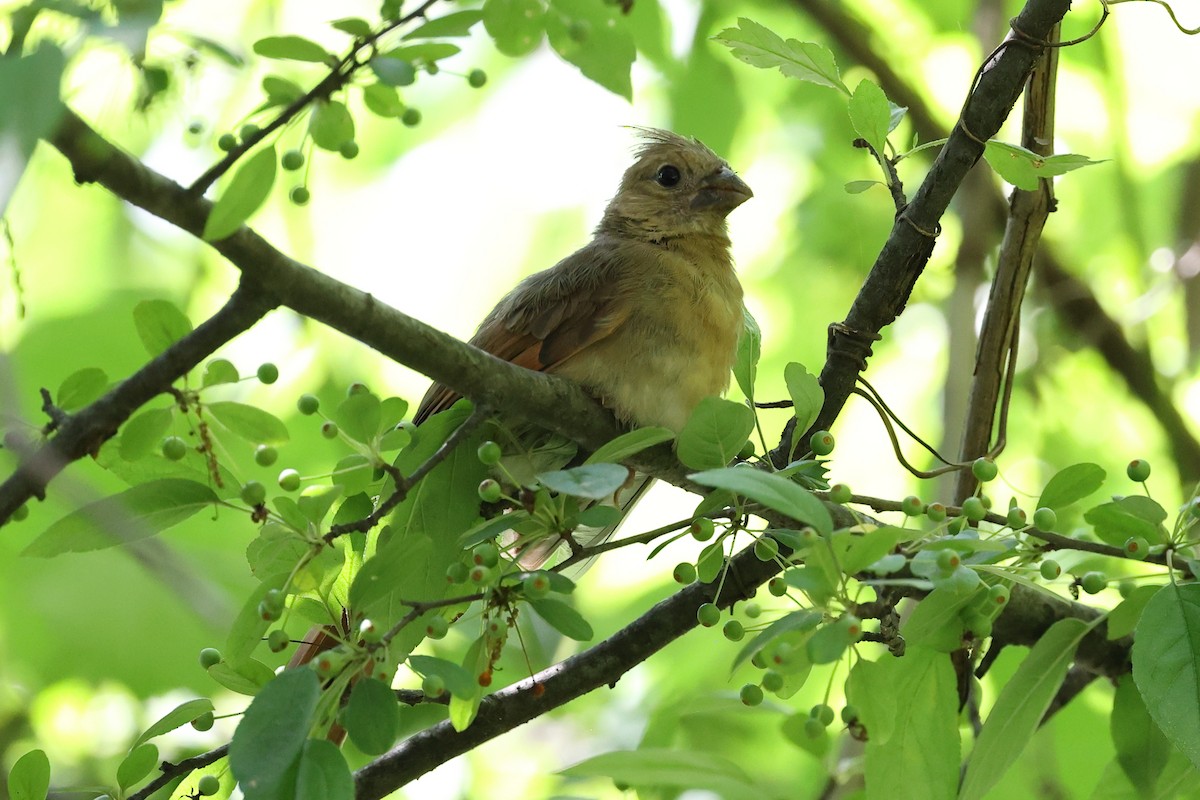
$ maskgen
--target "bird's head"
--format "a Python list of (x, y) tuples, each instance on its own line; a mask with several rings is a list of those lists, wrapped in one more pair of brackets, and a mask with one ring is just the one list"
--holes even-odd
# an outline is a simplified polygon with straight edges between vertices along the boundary
[(702, 143), (664, 130), (638, 128), (644, 142), (636, 151), (637, 161), (624, 173), (619, 190), (607, 207), (598, 230), (651, 241), (661, 241), (689, 235), (725, 235), (725, 219), (729, 212), (752, 196), (752, 191), (720, 157)]

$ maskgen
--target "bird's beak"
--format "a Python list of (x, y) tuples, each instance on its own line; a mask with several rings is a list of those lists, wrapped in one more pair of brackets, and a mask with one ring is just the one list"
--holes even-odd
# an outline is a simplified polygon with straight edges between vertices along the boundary
[(745, 201), (753, 196), (753, 192), (745, 182), (728, 166), (723, 166), (720, 170), (703, 181), (691, 203), (691, 209), (711, 209), (728, 213)]

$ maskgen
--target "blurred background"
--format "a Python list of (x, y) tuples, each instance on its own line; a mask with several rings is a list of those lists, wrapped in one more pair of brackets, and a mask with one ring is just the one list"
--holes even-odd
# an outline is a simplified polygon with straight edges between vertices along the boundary
[[(361, 154), (353, 161), (320, 152), (308, 166), (311, 204), (291, 205), (287, 172), (251, 224), (281, 251), (462, 339), (511, 285), (585, 244), (636, 143), (630, 125), (665, 127), (698, 137), (724, 156), (756, 192), (729, 220), (738, 270), (764, 338), (757, 399), (784, 399), (783, 366), (793, 360), (820, 371), (827, 324), (842, 319), (890, 229), (894, 208), (885, 190), (848, 194), (845, 183), (878, 177), (870, 156), (858, 148), (840, 95), (738, 62), (711, 37), (746, 15), (786, 37), (818, 42), (834, 50), (848, 87), (871, 75), (860, 63), (871, 53), (894, 72), (877, 78), (895, 101), (898, 80), (922, 103), (891, 137), (901, 150), (950, 129), (980, 61), (1001, 39), (1017, 3), (940, 0), (745, 2), (635, 0), (630, 20), (638, 46), (631, 103), (586, 79), (546, 47), (518, 60), (499, 55), (480, 25), (436, 76), (422, 75), (403, 97), (423, 115), (415, 128), (355, 110)], [(136, 547), (35, 560), (17, 555), (41, 530), (70, 510), (125, 486), (95, 463), (80, 462), (54, 482), (49, 499), (0, 535), (0, 753), (6, 767), (33, 744), (48, 750), (58, 787), (105, 784), (136, 733), (183, 698), (212, 695), (221, 714), (239, 711), (246, 699), (221, 691), (195, 662), (200, 647), (219, 644), (253, 583), (243, 553), (254, 532), (241, 518), (200, 516)], [(1060, 53), (1056, 149), (1104, 162), (1061, 178), (1043, 242), (1053, 261), (1096, 298), (1192, 428), (1200, 412), (1200, 308), (1194, 276), (1200, 269), (1200, 49), (1156, 5), (1121, 3), (1097, 36)], [(0, 243), (0, 415), (41, 425), (39, 391), (90, 365), (117, 380), (145, 361), (129, 312), (143, 298), (170, 298), (197, 323), (220, 307), (238, 274), (206, 246), (93, 186), (76, 186), (63, 157), (41, 145), (7, 208), (8, 241)], [(592, 754), (643, 745), (710, 751), (801, 797), (820, 797), (825, 775), (819, 760), (779, 734), (785, 703), (742, 709), (729, 668), (738, 647), (698, 631), (675, 643), (619, 682), (423, 777), (399, 796), (411, 798), (621, 797), (608, 781), (572, 781), (554, 773)], [(258, 80), (269, 70), (309, 87), (321, 76), (321, 66), (257, 60), (249, 46), (265, 34), (297, 33), (339, 51), (347, 39), (327, 25), (336, 16), (376, 17), (376, 3), (179, 1), (167, 3), (145, 57), (170, 73), (169, 87), (139, 111), (140, 77), (121, 41), (88, 37), (72, 17), (45, 13), (33, 33), (67, 44), (70, 60), (62, 96), (103, 134), (185, 185), (218, 158), (217, 135), (237, 128), (262, 98)], [(1036, 271), (1022, 320), (1021, 351), (997, 502), (1031, 504), (1051, 473), (1078, 460), (1101, 464), (1114, 494), (1131, 493), (1122, 468), (1133, 457), (1151, 461), (1153, 496), (1168, 509), (1190, 496), (1197, 465), (1180, 464), (1158, 416), (1094, 347), (1095, 328), (1069, 320)], [(908, 309), (877, 346), (867, 376), (907, 424), (954, 455), (972, 368), (975, 333), (1002, 228), (992, 212), (1005, 185), (981, 164), (959, 194)], [(294, 404), (305, 391), (334, 403), (354, 381), (417, 403), (428, 379), (289, 311), (278, 311), (220, 353), (248, 376), (264, 360), (279, 364), (281, 379), (270, 387), (251, 381), (227, 388), (225, 397), (259, 404), (286, 420), (293, 435), (273, 468), (237, 461), (235, 473), (272, 482), (281, 466), (315, 470), (335, 450)], [(1112, 754), (1105, 721), (1112, 691), (1095, 685), (1045, 729), (993, 797), (1091, 797)], [(576, 600), (603, 637), (672, 591), (670, 567), (701, 547), (688, 539), (648, 562), (639, 548), (608, 555), (584, 577)], [(873, 410), (853, 399), (837, 424), (831, 477), (866, 495), (949, 500), (950, 486), (914, 479), (897, 464)], [(661, 485), (625, 529), (634, 533), (689, 514), (696, 499)], [(206, 734), (184, 729), (163, 740), (164, 758), (227, 742), (233, 720)], [(843, 674), (816, 676), (789, 704), (800, 710), (822, 701)], [(535, 669), (570, 652), (545, 631), (533, 630)], [(1085, 35), (1100, 14), (1099, 5), (1077, 4), (1062, 35)], [(910, 195), (923, 179), (931, 149), (899, 165)], [(762, 413), (768, 445), (774, 446), (787, 412)], [(1000, 657), (992, 679), (1001, 680), (1020, 659), (1016, 653)], [(476, 67), (487, 71), (487, 86), (474, 90), (462, 76)], [(243, 71), (214, 55), (217, 46), (250, 61)], [(1019, 142), (1019, 112), (999, 138)], [(24, 4), (0, 4), (0, 45), (7, 15)], [(526, 667), (513, 659), (505, 680), (519, 680)], [(410, 726), (428, 724), (428, 711), (411, 711)], [(930, 462), (910, 444), (905, 451), (921, 467)]]

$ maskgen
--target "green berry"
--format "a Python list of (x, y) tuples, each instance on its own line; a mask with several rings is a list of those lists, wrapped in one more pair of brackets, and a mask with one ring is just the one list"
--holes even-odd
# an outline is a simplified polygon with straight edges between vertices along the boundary
[(760, 560), (765, 562), (774, 560), (779, 555), (779, 546), (776, 540), (768, 536), (762, 536), (755, 542), (754, 549), (755, 556)]
[(432, 639), (439, 640), (443, 638), (447, 635), (449, 627), (449, 622), (445, 617), (439, 616), (434, 616), (427, 622), (425, 630), (427, 636)]
[(446, 571), (446, 577), (448, 582), (452, 584), (459, 584), (464, 583), (469, 579), (470, 568), (465, 564), (461, 562), (456, 562), (449, 565)]
[(819, 738), (825, 733), (826, 727), (817, 719), (810, 716), (804, 723), (804, 732), (805, 736), (811, 739), (815, 739)]
[(291, 189), (289, 193), (289, 198), (294, 205), (301, 206), (307, 205), (311, 198), (311, 194), (307, 187), (303, 186), (296, 186)]
[(278, 452), (276, 448), (269, 445), (264, 444), (258, 446), (255, 450), (254, 458), (256, 463), (261, 466), (267, 467), (272, 465), (278, 460)]
[(1057, 523), (1057, 516), (1053, 509), (1045, 507), (1041, 507), (1036, 510), (1033, 517), (1033, 523), (1036, 528), (1045, 531), (1053, 531)]
[(283, 591), (277, 588), (272, 588), (265, 593), (262, 601), (266, 606), (278, 612), (282, 612), (285, 606), (286, 596)]
[(281, 158), (281, 165), (284, 170), (289, 171), (296, 171), (302, 168), (305, 162), (305, 157), (302, 151), (296, 149), (285, 151)]
[(761, 685), (764, 690), (772, 692), (778, 692), (783, 688), (785, 681), (784, 676), (780, 673), (774, 670), (766, 670), (761, 679)]
[(293, 492), (299, 489), (301, 482), (301, 478), (298, 472), (294, 469), (285, 469), (280, 472), (277, 481), (280, 488), (285, 491), (289, 492)]
[(281, 652), (287, 648), (290, 643), (289, 636), (285, 630), (276, 628), (268, 634), (268, 646), (271, 651), (277, 653)]
[(433, 698), (440, 698), (446, 693), (446, 687), (444, 679), (438, 675), (426, 675), (422, 682), (422, 690), (426, 696)]
[(810, 717), (818, 720), (825, 728), (832, 724), (835, 718), (835, 712), (828, 704), (817, 704), (810, 710)]
[(199, 656), (199, 662), (203, 669), (207, 669), (221, 662), (222, 658), (220, 651), (215, 648), (208, 647), (201, 650)]
[(965, 518), (972, 522), (977, 522), (983, 519), (986, 514), (986, 508), (982, 500), (978, 497), (969, 497), (962, 503), (962, 513)]
[(550, 579), (544, 571), (538, 571), (525, 577), (522, 583), (522, 590), (525, 596), (530, 599), (539, 599), (548, 595), (551, 587)]
[(252, 123), (247, 123), (242, 126), (239, 131), (239, 136), (243, 142), (250, 139), (258, 134), (260, 130), (259, 126)]
[(217, 776), (209, 774), (200, 777), (196, 785), (197, 792), (202, 796), (211, 796), (217, 794), (220, 790), (220, 782)]
[(357, 142), (352, 139), (341, 144), (338, 149), (341, 156), (345, 159), (350, 160), (356, 158), (359, 154), (360, 148)]
[(977, 480), (981, 482), (987, 482), (996, 478), (998, 473), (998, 469), (993, 461), (986, 457), (976, 458), (971, 467), (972, 473)]
[(706, 517), (700, 517), (693, 520), (690, 527), (690, 531), (692, 536), (696, 541), (705, 542), (709, 540), (714, 536), (715, 528), (713, 521)]
[(767, 665), (765, 654), (761, 651), (757, 651), (750, 659), (751, 665), (758, 669), (765, 669)]
[(261, 482), (252, 480), (243, 484), (240, 494), (242, 501), (251, 506), (257, 506), (263, 503), (266, 498), (266, 488)]
[(14, 522), (20, 522), (28, 518), (30, 512), (27, 504), (21, 504), (12, 514), (10, 519)]
[(759, 705), (763, 702), (764, 696), (762, 688), (754, 684), (745, 684), (740, 691), (740, 699), (743, 704), (751, 707)]
[(825, 456), (830, 454), (834, 450), (836, 442), (832, 434), (826, 430), (819, 430), (810, 436), (809, 443), (812, 453), (816, 456)]
[(190, 724), (195, 730), (203, 732), (211, 729), (215, 722), (215, 717), (212, 711), (207, 711), (193, 719)]
[(743, 606), (743, 612), (748, 619), (756, 619), (761, 616), (762, 610), (761, 606), (756, 602), (750, 601)]
[(311, 394), (302, 394), (297, 401), (297, 407), (300, 413), (304, 415), (313, 415), (319, 410), (320, 404), (319, 398)]
[(501, 459), (503, 454), (500, 446), (494, 441), (487, 441), (480, 445), (477, 451), (477, 456), (480, 462), (486, 465), (496, 465)]
[(476, 565), (481, 565), (487, 567), (493, 567), (498, 564), (500, 555), (499, 549), (493, 542), (485, 542), (478, 545), (472, 550), (471, 557), (471, 561)]
[(999, 584), (990, 587), (988, 595), (988, 603), (994, 607), (1001, 607), (1006, 606), (1010, 598), (1010, 591), (1009, 587)]
[(925, 513), (925, 505), (920, 498), (913, 495), (911, 495), (904, 498), (901, 502), (901, 511), (907, 516), (914, 517)]
[(1006, 522), (1009, 527), (1015, 530), (1023, 529), (1027, 523), (1027, 516), (1025, 511), (1019, 507), (1015, 506), (1009, 509), (1006, 518)]
[(748, 440), (743, 445), (739, 451), (737, 457), (738, 461), (747, 461), (753, 458), (756, 454), (756, 448), (753, 441)]
[(218, 148), (226, 152), (232, 151), (237, 145), (237, 139), (235, 135), (231, 133), (224, 133), (218, 138), (217, 143)]
[(378, 643), (382, 638), (383, 632), (371, 619), (363, 619), (358, 628), (359, 637), (362, 641), (368, 644)]
[(686, 562), (681, 562), (675, 566), (672, 577), (674, 581), (685, 586), (692, 583), (697, 579), (697, 570), (693, 564)]
[(430, 62), (423, 67), (429, 75), (435, 75), (440, 72), (440, 68), (436, 62)]
[(1103, 572), (1095, 571), (1091, 571), (1084, 574), (1080, 580), (1080, 584), (1083, 590), (1087, 593), (1093, 595), (1100, 593), (1107, 587), (1108, 581), (1107, 577)]
[(742, 640), (745, 634), (744, 626), (738, 620), (728, 620), (723, 627), (722, 632), (726, 639), (736, 642)]
[(492, 569), (481, 565), (477, 565), (470, 569), (468, 575), (470, 581), (476, 584), (481, 585), (487, 584), (493, 579), (494, 573)]
[(832, 485), (829, 491), (829, 500), (836, 504), (845, 504), (851, 501), (852, 495), (851, 489), (846, 484), (840, 483)]
[(472, 88), (481, 88), (486, 84), (488, 77), (485, 71), (481, 69), (474, 69), (469, 72), (467, 77), (468, 83)]
[(322, 436), (327, 439), (335, 439), (339, 434), (339, 429), (337, 424), (332, 421), (327, 421), (322, 424), (321, 431)]
[(1139, 560), (1144, 560), (1149, 553), (1149, 544), (1144, 538), (1135, 536), (1127, 539), (1123, 546), (1124, 552), (1129, 558)]
[(478, 489), (478, 496), (483, 502), (492, 503), (498, 502), (501, 498), (502, 492), (500, 485), (496, 480), (488, 478), (480, 483)]
[(1126, 470), (1129, 479), (1136, 482), (1145, 482), (1149, 477), (1151, 473), (1151, 466), (1145, 459), (1135, 459), (1128, 463)]
[(947, 517), (947, 510), (944, 504), (936, 502), (927, 505), (925, 511), (926, 516), (931, 522), (938, 523), (944, 521)]
[(277, 366), (272, 363), (268, 362), (260, 365), (257, 370), (257, 377), (260, 382), (267, 385), (275, 383), (279, 377), (279, 371)]
[(414, 127), (421, 123), (422, 116), (420, 111), (411, 107), (407, 107), (401, 116), (401, 120), (402, 124), (408, 127)]
[(169, 436), (164, 439), (161, 446), (162, 455), (169, 460), (174, 461), (182, 460), (186, 455), (188, 447), (185, 441), (181, 438), (177, 436)]
[(697, 610), (697, 619), (700, 624), (705, 627), (714, 627), (720, 620), (721, 614), (719, 609), (715, 604), (708, 602), (701, 605)]
[(264, 602), (260, 601), (257, 607), (257, 612), (260, 618), (265, 621), (272, 622), (278, 620), (282, 615), (280, 610), (273, 607)]
[(346, 391), (347, 397), (352, 397), (358, 395), (370, 393), (370, 389), (365, 383), (355, 381), (348, 386)]
[(1127, 599), (1137, 586), (1136, 582), (1132, 579), (1126, 579), (1119, 580), (1117, 588), (1122, 599)]
[(836, 622), (837, 625), (845, 630), (853, 642), (859, 641), (862, 636), (862, 622), (855, 614), (845, 613)]
[(1039, 571), (1043, 579), (1048, 580), (1053, 580), (1059, 577), (1062, 571), (1060, 565), (1054, 559), (1044, 559), (1039, 566)]
[(958, 552), (952, 549), (947, 548), (938, 551), (936, 562), (939, 570), (945, 575), (949, 575), (961, 565), (961, 558)]
[(768, 591), (773, 596), (780, 597), (786, 594), (788, 589), (787, 582), (781, 577), (775, 576), (768, 583)]
[(840, 712), (841, 721), (849, 725), (854, 723), (859, 720), (860, 715), (858, 709), (852, 705), (845, 705)]
[(187, 127), (187, 132), (192, 135), (198, 135), (204, 131), (204, 124), (200, 121), (191, 121)]

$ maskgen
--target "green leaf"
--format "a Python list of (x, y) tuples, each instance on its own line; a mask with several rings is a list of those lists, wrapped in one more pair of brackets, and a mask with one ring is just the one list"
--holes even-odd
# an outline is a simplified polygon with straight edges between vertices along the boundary
[(305, 488), (297, 500), (297, 505), (306, 519), (314, 525), (319, 525), (322, 521), (335, 501), (343, 494), (340, 486), (333, 485), (331, 486), (310, 486)]
[(537, 476), (539, 483), (554, 492), (589, 499), (600, 500), (611, 496), (629, 480), (630, 470), (622, 465), (603, 463), (599, 464), (587, 464), (569, 469), (543, 473)]
[(286, 426), (275, 416), (257, 407), (231, 401), (220, 401), (205, 404), (204, 410), (232, 433), (251, 443), (277, 445), (286, 443), (290, 437)]
[(861, 534), (848, 536), (846, 551), (839, 554), (839, 564), (842, 571), (849, 575), (856, 575), (886, 556), (901, 542), (910, 540), (916, 537), (914, 532), (891, 526), (881, 526)]
[(364, 103), (371, 112), (383, 118), (395, 118), (402, 115), (405, 107), (399, 96), (398, 92), (391, 86), (381, 83), (375, 83), (365, 86), (362, 90)]
[(954, 798), (958, 782), (960, 745), (957, 721), (958, 707), (955, 674), (950, 660), (945, 654), (911, 644), (902, 659), (883, 653), (876, 662), (860, 660), (851, 671), (846, 687), (849, 702), (856, 706), (869, 735), (866, 747), (865, 769), (867, 784), (880, 788), (869, 796), (897, 800), (948, 800)]
[(349, 17), (336, 20), (330, 23), (333, 28), (355, 37), (364, 37), (369, 36), (372, 32), (371, 26), (366, 20), (355, 17)]
[(172, 408), (158, 408), (144, 411), (131, 418), (124, 426), (121, 431), (119, 450), (121, 458), (127, 461), (136, 461), (146, 456), (157, 446), (169, 427), (172, 419)]
[(881, 181), (873, 180), (858, 180), (847, 182), (844, 186), (845, 191), (849, 194), (859, 194), (869, 189), (874, 186), (885, 186)]
[(367, 444), (380, 432), (381, 414), (381, 404), (379, 398), (368, 392), (361, 392), (350, 396), (340, 403), (333, 417), (343, 432), (356, 441)]
[(366, 755), (379, 755), (389, 749), (395, 741), (399, 724), (399, 710), (396, 697), (388, 685), (374, 678), (367, 678), (358, 681), (353, 688), (347, 705), (339, 718), (354, 745)]
[(1151, 716), (1162, 732), (1195, 765), (1200, 766), (1200, 716), (1195, 712), (1200, 705), (1200, 653), (1193, 643), (1200, 641), (1200, 583), (1164, 585), (1148, 602), (1137, 625), (1132, 649), (1133, 677)]
[(746, 398), (753, 401), (758, 362), (761, 354), (761, 330), (757, 322), (748, 309), (743, 306), (743, 326), (739, 338), (733, 372), (737, 384)]
[(681, 462), (690, 468), (702, 470), (726, 466), (736, 457), (754, 429), (754, 413), (744, 404), (709, 396), (700, 401), (678, 436), (677, 454)]
[(620, 435), (603, 445), (587, 458), (584, 464), (609, 463), (618, 463), (648, 448), (674, 439), (675, 435), (670, 429), (659, 427), (648, 427), (634, 430)]
[(459, 539), (458, 545), (462, 549), (469, 549), (480, 543), (494, 539), (500, 534), (508, 530), (513, 529), (531, 518), (528, 512), (518, 509), (481, 522), (465, 531)]
[(598, 504), (584, 509), (579, 515), (579, 525), (594, 528), (604, 528), (617, 525), (623, 517), (622, 511), (610, 505)]
[[(584, 76), (628, 100), (632, 99), (630, 72), (636, 53), (633, 35), (626, 19), (616, 5), (588, 0), (550, 0), (550, 13), (544, 18), (547, 36), (553, 49), (565, 60), (579, 68)], [(586, 26), (587, 36), (581, 37), (571, 31)]]
[(1127, 674), (1121, 676), (1117, 684), (1110, 721), (1110, 731), (1115, 748), (1117, 761), (1133, 785), (1145, 796), (1151, 796), (1159, 777), (1165, 768), (1172, 749), (1162, 732), (1150, 717), (1145, 704), (1132, 676)]
[(148, 353), (152, 357), (160, 354), (171, 345), (191, 332), (194, 328), (187, 316), (168, 300), (145, 300), (137, 304), (133, 310), (134, 323), (139, 337)]
[(858, 136), (865, 140), (882, 157), (886, 157), (885, 146), (891, 119), (891, 109), (887, 98), (880, 86), (865, 78), (858, 85), (849, 99), (848, 110), (851, 122)]
[[(816, 376), (808, 372), (802, 364), (791, 362), (785, 366), (784, 375), (786, 385), (793, 404), (793, 413), (796, 419), (794, 437), (803, 435), (816, 420), (824, 403), (824, 392)], [(795, 449), (795, 441), (791, 449)]]
[(303, 97), (305, 93), (304, 89), (292, 81), (275, 75), (268, 75), (262, 79), (262, 87), (271, 105), (280, 106), (286, 106)]
[(983, 725), (968, 763), (958, 800), (977, 800), (983, 797), (1003, 776), (1032, 739), (1063, 680), (1079, 644), (1093, 626), (1078, 619), (1068, 618), (1055, 623), (1041, 637), (1003, 688)]
[(432, 63), (455, 55), (461, 52), (461, 48), (454, 44), (442, 42), (426, 42), (417, 44), (407, 45), (395, 48), (383, 54), (387, 57), (413, 62)]
[(67, 377), (60, 385), (56, 394), (56, 404), (61, 410), (68, 411), (81, 408), (91, 403), (102, 395), (108, 384), (108, 376), (102, 369), (91, 367), (79, 370)]
[(976, 592), (957, 592), (947, 587), (935, 589), (918, 603), (912, 613), (901, 626), (901, 632), (907, 643), (923, 646), (943, 652), (949, 652), (961, 648), (963, 627), (959, 612), (976, 598)]
[(283, 573), (290, 572), (308, 552), (311, 546), (301, 535), (289, 527), (269, 521), (261, 530), (258, 536), (249, 543), (246, 552), (248, 563), (253, 574), (261, 580)]
[(706, 486), (730, 490), (751, 500), (808, 525), (825, 534), (832, 532), (832, 520), (827, 509), (813, 494), (788, 479), (760, 470), (742, 466), (707, 471), (689, 475), (689, 479)]
[(1018, 145), (989, 140), (985, 146), (984, 157), (990, 166), (1007, 182), (1025, 191), (1035, 191), (1038, 187), (1038, 179), (1049, 179), (1083, 167), (1100, 163), (1105, 160), (1094, 161), (1085, 156), (1076, 154), (1061, 154), (1044, 157)]
[(331, 483), (341, 487), (342, 494), (348, 496), (365, 491), (372, 481), (374, 470), (372, 463), (367, 457), (360, 454), (354, 453), (339, 460), (335, 466), (330, 478)]
[(610, 778), (615, 782), (635, 787), (693, 789), (706, 790), (726, 800), (760, 800), (775, 797), (775, 793), (758, 784), (736, 764), (711, 752), (648, 748), (634, 751), (615, 751), (592, 757), (561, 771), (562, 775), (579, 778), (596, 777)]
[(1122, 602), (1108, 614), (1106, 622), (1107, 638), (1111, 640), (1119, 639), (1132, 633), (1137, 625), (1146, 606), (1150, 600), (1162, 587), (1157, 585), (1147, 585), (1134, 588)]
[(1084, 513), (1084, 520), (1092, 525), (1098, 537), (1106, 543), (1119, 547), (1131, 536), (1141, 536), (1153, 545), (1167, 541), (1167, 532), (1159, 523), (1167, 517), (1166, 512), (1150, 498), (1139, 496), (1131, 496), (1093, 507)]
[(413, 655), (408, 658), (409, 666), (421, 676), (438, 676), (443, 680), (447, 689), (453, 696), (465, 699), (475, 696), (478, 692), (478, 684), (469, 671), (459, 664), (440, 658), (421, 655)]
[(177, 706), (146, 729), (133, 744), (132, 749), (136, 749), (140, 745), (149, 740), (187, 724), (204, 713), (213, 711), (214, 707), (211, 700), (204, 698), (200, 698), (187, 701)]
[(22, 551), (23, 556), (48, 557), (68, 552), (82, 552), (110, 547), (150, 537), (186, 519), (217, 500), (215, 493), (206, 485), (186, 479), (170, 478), (148, 482), (87, 505), (69, 514), (51, 525)]
[(229, 762), (232, 771), (248, 800), (272, 797), (288, 798), (295, 786), (298, 765), (313, 721), (320, 694), (320, 683), (312, 669), (284, 670), (262, 689), (247, 708), (229, 746)]
[(315, 145), (329, 151), (337, 151), (346, 142), (355, 140), (355, 126), (352, 116), (344, 103), (337, 101), (326, 101), (316, 103), (310, 116), (308, 131)]
[(407, 60), (388, 56), (378, 56), (370, 60), (369, 66), (381, 83), (390, 86), (408, 86), (414, 83), (416, 78), (416, 70), (412, 63)]
[(216, 385), (237, 383), (241, 377), (235, 366), (228, 360), (219, 358), (212, 360), (206, 364), (202, 379), (202, 386), (207, 387)]
[(732, 671), (736, 669), (763, 649), (777, 638), (785, 634), (797, 631), (806, 631), (813, 630), (820, 622), (822, 618), (821, 612), (808, 609), (793, 611), (774, 621), (757, 634), (741, 648), (733, 662)]
[(303, 37), (292, 35), (266, 37), (257, 41), (253, 45), (253, 49), (256, 54), (271, 59), (292, 60), (316, 63), (323, 63), (335, 57), (330, 54), (320, 45)]
[(1094, 463), (1081, 463), (1064, 468), (1053, 476), (1047, 483), (1037, 504), (1037, 508), (1046, 507), (1057, 511), (1092, 494), (1100, 488), (1105, 478), (1105, 471)]
[(493, 39), (497, 50), (508, 56), (519, 57), (532, 52), (540, 44), (545, 31), (546, 9), (541, 0), (485, 0), (482, 19), (485, 29)]
[(259, 150), (241, 164), (214, 204), (205, 224), (202, 236), (207, 242), (219, 241), (234, 233), (258, 210), (268, 197), (276, 177), (277, 157), (276, 148), (272, 145)]
[(15, 762), (8, 776), (7, 790), (12, 800), (47, 800), (50, 777), (50, 764), (45, 752), (38, 748), (27, 752)]
[[(258, 606), (270, 589), (281, 589), (296, 561), (291, 563), (287, 568), (265, 578), (244, 601), (228, 633), (223, 653), (228, 664), (241, 664), (249, 660), (251, 655), (259, 646), (271, 623), (261, 617)], [(234, 680), (242, 687), (233, 690), (246, 694), (255, 694), (261, 683), (257, 678), (257, 672), (248, 671), (244, 675), (230, 667), (214, 673), (213, 668), (209, 670), (210, 676), (229, 687), (223, 678)]]
[(127, 789), (147, 777), (156, 766), (158, 762), (158, 748), (154, 745), (148, 743), (134, 746), (131, 751), (118, 766), (116, 773), (118, 784), (122, 789)]
[(483, 13), (479, 8), (450, 13), (441, 17), (430, 19), (422, 25), (405, 35), (402, 39), (452, 37), (461, 37), (468, 36), (472, 27), (482, 19)]
[(575, 609), (563, 602), (549, 598), (528, 601), (530, 605), (549, 625), (565, 636), (576, 641), (590, 641), (594, 635), (592, 627)]
[(209, 676), (222, 686), (234, 692), (249, 696), (255, 696), (276, 677), (273, 670), (258, 660), (246, 659), (238, 662), (226, 661), (220, 662), (208, 669)]
[(816, 43), (802, 42), (792, 39), (784, 40), (772, 31), (758, 23), (743, 17), (738, 20), (739, 27), (726, 29), (713, 39), (729, 47), (735, 58), (753, 66), (766, 69), (778, 67), (785, 76), (836, 89), (850, 96), (850, 91), (841, 80), (834, 57), (828, 49)]
[(294, 800), (354, 800), (354, 781), (348, 765), (339, 747), (329, 741), (320, 739), (310, 739), (304, 743), (297, 774)]

